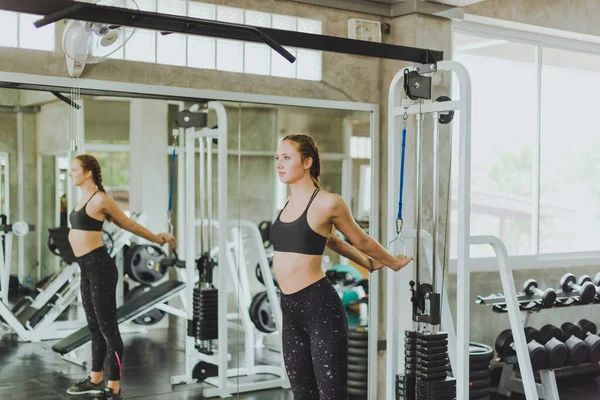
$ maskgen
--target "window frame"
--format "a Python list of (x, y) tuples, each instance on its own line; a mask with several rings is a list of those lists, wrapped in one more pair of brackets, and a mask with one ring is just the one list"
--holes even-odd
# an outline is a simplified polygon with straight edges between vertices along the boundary
[[(542, 96), (542, 74), (544, 49), (549, 48), (600, 56), (600, 38), (589, 35), (575, 33), (517, 23), (470, 15), (465, 15), (465, 19), (461, 21), (454, 21), (452, 25), (451, 46), (454, 53), (454, 34), (472, 35), (492, 39), (506, 40), (511, 42), (537, 46), (537, 115), (533, 161), (533, 180), (535, 187), (532, 199), (532, 207), (536, 207), (532, 220), (533, 255), (509, 256), (512, 270), (574, 267), (595, 266), (600, 265), (600, 248), (596, 251), (574, 252), (539, 253), (540, 180), (541, 166), (540, 158), (542, 134), (541, 130), (542, 120), (541, 110)], [(498, 267), (496, 257), (473, 258), (470, 264), (470, 270), (474, 272), (487, 271), (496, 271)], [(456, 259), (450, 259), (450, 271), (456, 273)]]
[[(288, 47), (288, 50), (293, 54), (297, 55), (298, 50), (312, 52), (318, 55), (320, 60), (318, 79), (303, 77), (297, 67), (297, 61), (292, 65), (294, 70), (293, 75), (288, 77), (274, 74), (273, 59), (274, 56), (281, 57), (268, 47), (269, 63), (268, 73), (247, 72), (247, 44), (254, 46), (260, 45), (266, 47), (266, 45), (252, 42), (241, 41), (201, 36), (196, 36), (184, 35), (185, 41), (184, 65), (159, 62), (159, 33), (154, 31), (154, 57), (153, 61), (140, 61), (127, 58), (127, 44), (123, 47), (123, 51), (117, 56), (109, 56), (110, 59), (125, 61), (142, 62), (146, 62), (155, 64), (177, 66), (189, 68), (206, 69), (226, 72), (230, 72), (255, 75), (259, 76), (282, 77), (290, 79), (318, 82), (323, 79), (323, 51), (299, 49), (294, 47)], [(189, 47), (190, 49), (189, 40), (191, 37), (201, 37), (212, 41), (214, 52), (214, 64), (211, 68), (190, 66)], [(298, 31), (298, 20), (307, 20), (318, 24), (322, 34), (323, 30), (323, 21), (316, 19), (256, 10), (217, 4), (207, 3), (199, 1), (194, 1), (194, 3), (214, 7), (214, 18), (211, 19), (219, 22), (219, 8), (228, 8), (241, 11), (242, 15), (242, 24), (246, 24), (247, 12), (255, 12), (265, 14), (269, 17), (269, 26), (273, 27), (273, 19), (276, 17), (284, 17), (293, 19), (295, 27), (292, 31)], [(225, 69), (219, 67), (219, 43), (226, 44), (229, 42), (236, 43), (241, 43), (241, 71), (232, 71)], [(185, 6), (186, 10), (184, 16), (189, 16), (190, 12), (190, 2), (186, 2)], [(158, 0), (151, 0), (154, 6), (153, 10), (158, 10)]]

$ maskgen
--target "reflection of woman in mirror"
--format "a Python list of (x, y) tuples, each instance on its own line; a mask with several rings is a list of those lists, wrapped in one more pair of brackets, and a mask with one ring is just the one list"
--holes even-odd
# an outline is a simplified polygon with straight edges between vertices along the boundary
[[(347, 399), (348, 325), (345, 309), (339, 296), (322, 272), (321, 261), (325, 246), (372, 272), (386, 266), (396, 271), (407, 265), (413, 257), (392, 256), (377, 242), (365, 233), (355, 222), (348, 207), (339, 195), (322, 191), (319, 186), (320, 164), (319, 152), (315, 142), (310, 136), (299, 134), (287, 135), (280, 143), (276, 156), (276, 166), (280, 181), (289, 185), (291, 194), (286, 205), (272, 225), (270, 237), (274, 248), (273, 269), (281, 291), (281, 304), (283, 316), (283, 329), (282, 336), (284, 360), (295, 400), (336, 399)], [(339, 230), (355, 247), (335, 236), (335, 229)], [(367, 254), (367, 259), (360, 252)]]
[[(112, 198), (107, 195), (102, 185), (102, 178), (99, 163), (92, 155), (80, 155), (73, 160), (69, 174), (74, 186), (81, 188), (83, 201), (77, 204), (69, 216), (72, 227), (69, 233), (69, 240), (81, 270), (81, 288), (82, 302), (91, 335), (92, 349), (92, 370), (90, 376), (66, 390), (69, 395), (100, 395), (102, 399), (121, 400), (120, 381), (121, 377), (121, 362), (123, 354), (123, 344), (118, 327), (116, 309), (116, 290), (118, 275), (117, 267), (104, 247), (101, 238), (103, 222), (108, 219), (121, 228), (162, 246), (166, 243), (176, 245), (175, 237), (169, 233), (154, 234), (125, 215)], [(108, 385), (104, 388), (103, 371), (108, 375)]]

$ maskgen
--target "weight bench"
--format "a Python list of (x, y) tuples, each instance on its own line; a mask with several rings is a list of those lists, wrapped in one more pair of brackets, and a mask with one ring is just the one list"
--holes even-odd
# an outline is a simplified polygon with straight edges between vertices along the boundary
[[(120, 324), (134, 319), (147, 312), (149, 308), (169, 300), (185, 288), (185, 283), (174, 280), (169, 280), (130, 300), (117, 309), (117, 322)], [(74, 350), (91, 340), (91, 334), (87, 326), (56, 343), (51, 347), (54, 351), (64, 356)], [(66, 360), (72, 361), (70, 358)]]

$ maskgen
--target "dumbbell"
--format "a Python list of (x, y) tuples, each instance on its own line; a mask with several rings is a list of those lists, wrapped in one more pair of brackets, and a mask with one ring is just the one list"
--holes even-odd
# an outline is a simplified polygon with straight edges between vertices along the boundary
[[(578, 328), (572, 324), (573, 328), (563, 323), (560, 336), (561, 340), (567, 348), (568, 354), (565, 365), (576, 366), (584, 362), (588, 356), (588, 349), (585, 343), (574, 334), (578, 332), (573, 327)], [(559, 329), (554, 326), (549, 324), (543, 327), (554, 332), (555, 337), (559, 335), (555, 332)]]
[[(547, 355), (544, 346), (535, 340), (538, 336), (537, 331), (533, 330), (534, 332), (526, 330), (527, 349), (530, 357), (533, 371), (544, 369), (547, 363)], [(512, 332), (509, 328), (500, 333), (495, 342), (495, 347), (498, 354), (506, 361), (507, 358), (515, 355), (514, 342)]]
[(578, 283), (579, 285), (583, 285), (585, 282), (589, 282), (593, 284), (596, 293), (596, 297), (600, 299), (600, 286), (599, 288), (600, 280), (600, 273), (598, 273), (595, 277), (594, 282), (588, 275), (584, 275), (579, 278)]
[(588, 320), (582, 318), (576, 325), (569, 323), (564, 323), (561, 327), (567, 334), (574, 335), (585, 342), (588, 348), (588, 361), (596, 363), (600, 361), (600, 337), (596, 335), (597, 329), (596, 325)]
[(553, 288), (548, 288), (543, 291), (538, 288), (538, 282), (534, 279), (529, 279), (523, 284), (522, 291), (528, 296), (532, 296), (537, 295), (541, 297), (541, 302), (542, 308), (549, 308), (553, 306), (555, 302), (557, 297), (556, 292)]
[(563, 367), (568, 357), (568, 347), (561, 341), (562, 337), (562, 331), (553, 325), (547, 324), (540, 329), (541, 343), (543, 344), (547, 354), (547, 369), (555, 369)]
[(570, 273), (566, 273), (560, 280), (559, 285), (560, 289), (564, 292), (570, 292), (577, 291), (579, 295), (581, 305), (582, 304), (587, 304), (591, 303), (594, 299), (596, 293), (596, 289), (593, 283), (588, 281), (581, 281), (578, 283), (575, 275)]

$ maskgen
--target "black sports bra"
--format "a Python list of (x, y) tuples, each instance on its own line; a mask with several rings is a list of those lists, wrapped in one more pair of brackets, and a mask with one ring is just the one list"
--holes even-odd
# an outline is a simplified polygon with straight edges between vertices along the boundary
[(326, 246), (327, 238), (317, 233), (309, 226), (307, 218), (308, 209), (319, 191), (317, 188), (311, 198), (306, 208), (299, 218), (292, 222), (282, 222), (279, 217), (283, 211), (284, 207), (271, 227), (270, 234), (270, 238), (275, 251), (305, 254), (310, 255), (322, 255)]
[(89, 202), (94, 195), (99, 192), (95, 191), (92, 195), (81, 209), (76, 211), (77, 210), (73, 209), (69, 216), (70, 223), (72, 229), (88, 231), (102, 231), (103, 221), (98, 220), (89, 216), (86, 211), (86, 207)]

